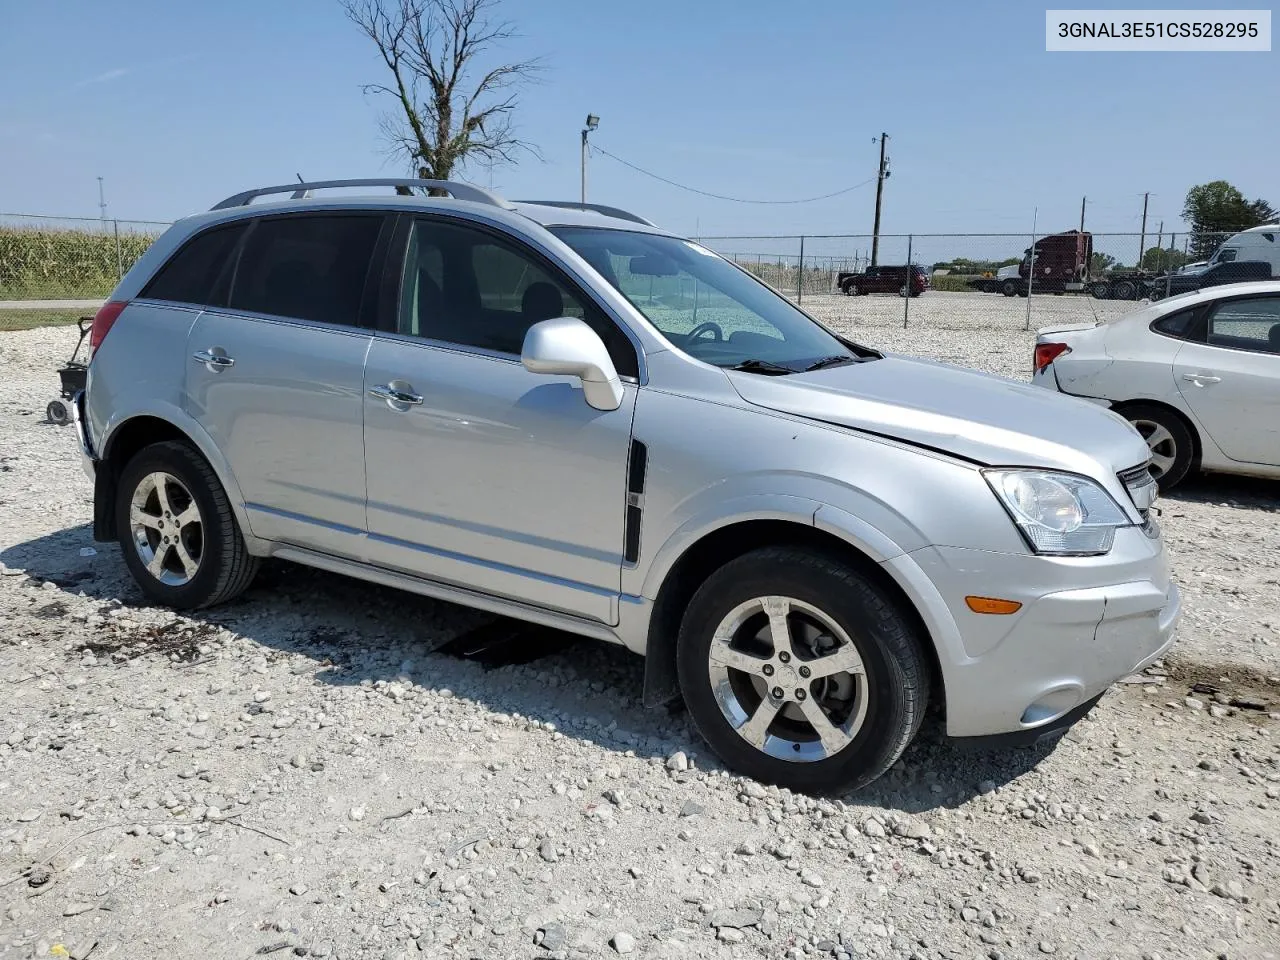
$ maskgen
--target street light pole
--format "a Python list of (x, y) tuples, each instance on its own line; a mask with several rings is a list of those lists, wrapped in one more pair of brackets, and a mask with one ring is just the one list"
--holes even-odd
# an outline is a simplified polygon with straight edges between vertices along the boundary
[(600, 117), (593, 114), (588, 114), (584, 127), (581, 132), (581, 189), (580, 203), (586, 205), (587, 184), (588, 135), (598, 127)]
[(887, 168), (887, 159), (885, 154), (886, 142), (889, 138), (888, 134), (882, 132), (879, 138), (880, 154), (877, 183), (873, 232), (873, 238), (869, 266), (874, 267), (878, 262), (878, 248), (880, 231), (882, 198), (884, 182), (889, 175)]
[(101, 175), (97, 177), (99, 189), (99, 201), (101, 228), (105, 233), (105, 226), (106, 216), (105, 218), (106, 205), (104, 195), (104, 179)]

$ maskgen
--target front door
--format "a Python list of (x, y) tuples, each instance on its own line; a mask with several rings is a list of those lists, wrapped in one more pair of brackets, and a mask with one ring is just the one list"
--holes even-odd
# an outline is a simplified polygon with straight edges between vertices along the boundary
[(364, 535), (363, 368), (371, 337), (361, 318), (373, 315), (368, 296), (374, 248), (385, 218), (378, 214), (305, 215), (255, 220), (245, 240), (226, 307), (209, 308), (198, 317), (188, 337), (186, 406), (226, 457), (244, 498), (253, 534), (352, 557), (359, 555)]
[(1280, 296), (1260, 296), (1219, 302), (1210, 309), (1205, 330), (1205, 342), (1185, 342), (1174, 360), (1174, 380), (1189, 409), (1226, 456), (1240, 462), (1280, 466)]
[[(369, 555), (373, 562), (527, 603), (616, 624), (624, 538), (626, 470), (637, 387), (627, 383), (621, 408), (604, 413), (589, 406), (576, 379), (531, 374), (519, 363), (525, 331), (534, 323), (559, 316), (579, 316), (605, 334), (610, 321), (556, 269), (533, 252), (479, 226), (443, 217), (415, 220), (408, 240), (396, 329), (375, 336), (365, 368), (365, 452), (367, 468)], [(631, 345), (608, 335), (605, 341)]]

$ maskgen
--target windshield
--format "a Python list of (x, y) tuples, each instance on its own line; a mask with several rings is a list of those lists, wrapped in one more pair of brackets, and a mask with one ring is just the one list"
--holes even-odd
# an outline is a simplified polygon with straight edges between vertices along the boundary
[(603, 228), (553, 227), (551, 231), (583, 257), (678, 349), (699, 360), (722, 367), (767, 367), (771, 373), (798, 372), (814, 366), (862, 358), (768, 287), (714, 253), (691, 241), (665, 236)]

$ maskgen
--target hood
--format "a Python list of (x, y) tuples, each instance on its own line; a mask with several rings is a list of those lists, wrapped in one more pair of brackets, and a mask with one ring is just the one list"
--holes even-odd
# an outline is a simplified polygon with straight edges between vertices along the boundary
[(937, 362), (886, 354), (883, 359), (845, 365), (806, 373), (775, 377), (729, 371), (729, 380), (746, 402), (765, 408), (897, 439), (911, 444), (939, 450), (986, 466), (1026, 466), (1061, 469), (1101, 479), (1146, 461), (1149, 455), (1145, 441), (1124, 419), (1104, 407), (1037, 387)]

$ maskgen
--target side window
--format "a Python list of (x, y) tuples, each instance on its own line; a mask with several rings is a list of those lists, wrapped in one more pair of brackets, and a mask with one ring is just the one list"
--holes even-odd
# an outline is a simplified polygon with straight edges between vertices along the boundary
[(1153, 323), (1151, 329), (1164, 335), (1180, 339), (1193, 339), (1197, 309), (1190, 309), (1173, 313), (1161, 318)]
[(1209, 317), (1208, 330), (1208, 343), (1212, 346), (1219, 346), (1280, 355), (1280, 296), (1231, 301), (1217, 305)]
[(226, 287), (230, 280), (231, 258), (246, 226), (243, 222), (209, 229), (189, 239), (164, 265), (143, 289), (140, 295), (145, 298), (209, 306), (224, 306), (226, 298)]
[(244, 311), (326, 323), (358, 325), (373, 251), (382, 222), (381, 215), (347, 215), (297, 216), (258, 220), (244, 246), (230, 298), (230, 307)]
[(528, 328), (544, 320), (565, 316), (581, 318), (604, 339), (619, 374), (636, 376), (638, 369), (634, 348), (621, 330), (585, 298), (526, 251), (483, 230), (448, 220), (416, 220), (410, 235), (404, 267), (397, 328), (399, 333), (519, 356)]

